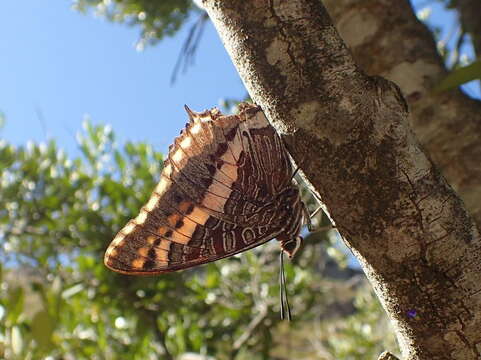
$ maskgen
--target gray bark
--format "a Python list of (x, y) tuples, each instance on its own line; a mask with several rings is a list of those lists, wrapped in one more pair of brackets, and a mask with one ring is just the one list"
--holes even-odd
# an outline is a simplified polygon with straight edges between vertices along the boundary
[(398, 86), (380, 77), (366, 75), (359, 67), (334, 27), (323, 5), (317, 0), (264, 1), (258, 0), (204, 0), (203, 4), (216, 27), (253, 100), (262, 107), (270, 120), (278, 130), (304, 175), (321, 198), (346, 243), (357, 257), (394, 325), (404, 359), (479, 359), (481, 355), (481, 266), (479, 259), (481, 244), (479, 233), (460, 199), (420, 147), (409, 126), (410, 114)]
[[(330, 13), (341, 36), (349, 46), (356, 61), (362, 69), (369, 74), (380, 75), (395, 82), (402, 89), (411, 110), (411, 125), (417, 137), (448, 181), (463, 200), (479, 229), (481, 224), (481, 155), (481, 102), (471, 99), (457, 90), (435, 95), (430, 89), (448, 74), (438, 53), (431, 32), (416, 17), (408, 0), (391, 1), (387, 0), (360, 1), (354, 0), (326, 0), (325, 4)], [(478, 11), (475, 16), (479, 20)]]

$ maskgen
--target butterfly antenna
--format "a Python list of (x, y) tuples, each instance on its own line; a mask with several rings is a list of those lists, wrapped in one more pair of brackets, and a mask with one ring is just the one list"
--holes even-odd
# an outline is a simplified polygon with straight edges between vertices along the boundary
[(286, 280), (284, 266), (284, 252), (285, 251), (281, 250), (280, 255), (280, 272), (279, 276), (280, 288), (280, 312), (281, 320), (287, 319), (290, 322), (292, 318), (289, 304), (287, 295)]
[(283, 280), (283, 250), (281, 250), (280, 253), (279, 275), (279, 285), (280, 293), (279, 291), (280, 311), (280, 316), (281, 320), (284, 320), (284, 315), (285, 311), (284, 306), (284, 295), (283, 291), (284, 285)]
[[(322, 208), (322, 205), (321, 205), (311, 214), (310, 215), (307, 213), (308, 216), (306, 218), (309, 220), (313, 218)], [(292, 181), (300, 169), (301, 168), (297, 167), (296, 168), (292, 175), (290, 180)], [(314, 192), (310, 191), (310, 192), (318, 202), (322, 202), (319, 196)], [(304, 206), (307, 212), (307, 208), (304, 203)], [(310, 222), (309, 225), (310, 227)]]
[(292, 181), (298, 172), (300, 168), (298, 167), (297, 167), (291, 176), (291, 179), (290, 180)]

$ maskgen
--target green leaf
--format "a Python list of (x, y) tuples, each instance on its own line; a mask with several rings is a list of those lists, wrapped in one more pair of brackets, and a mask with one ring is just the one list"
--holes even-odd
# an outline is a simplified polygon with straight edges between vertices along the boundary
[(154, 43), (166, 36), (171, 36), (175, 34), (186, 21), (191, 10), (199, 12), (191, 0), (164, 0), (160, 1), (144, 0), (120, 0), (112, 1), (108, 7), (104, 6), (105, 3), (101, 0), (75, 0), (74, 8), (83, 13), (87, 13), (89, 8), (96, 9), (96, 14), (103, 16), (111, 21), (130, 24), (139, 26), (141, 30), (142, 40), (149, 43)]
[(451, 73), (444, 79), (434, 88), (434, 92), (440, 92), (452, 89), (470, 81), (475, 80), (481, 79), (481, 60), (478, 60), (467, 66), (459, 68)]
[(62, 297), (63, 299), (67, 299), (82, 291), (84, 288), (83, 284), (77, 284), (67, 289), (62, 292)]
[(13, 326), (11, 330), (11, 341), (12, 351), (14, 355), (20, 355), (22, 351), (23, 347), (23, 339), (19, 326)]
[(118, 166), (121, 171), (124, 171), (126, 166), (126, 163), (124, 159), (119, 151), (115, 151), (114, 157), (115, 155), (115, 160)]
[(7, 305), (7, 322), (10, 324), (15, 324), (22, 313), (23, 309), (24, 301), (24, 291), (22, 287), (17, 287), (10, 290)]
[(36, 313), (32, 321), (31, 326), (32, 335), (35, 340), (41, 349), (45, 351), (53, 347), (52, 339), (52, 335), (55, 327), (53, 320), (47, 311), (43, 310)]

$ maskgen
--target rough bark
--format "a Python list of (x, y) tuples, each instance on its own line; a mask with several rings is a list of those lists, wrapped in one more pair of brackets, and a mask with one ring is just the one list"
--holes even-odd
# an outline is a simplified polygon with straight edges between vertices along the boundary
[[(412, 113), (411, 124), (417, 137), (452, 186), (464, 201), (467, 209), (481, 229), (481, 160), (481, 102), (472, 99), (456, 90), (440, 94), (433, 94), (431, 89), (448, 74), (438, 53), (431, 32), (416, 17), (408, 0), (393, 1), (385, 0), (360, 1), (354, 0), (326, 0), (325, 4), (341, 36), (349, 46), (357, 63), (369, 74), (382, 76), (398, 84), (405, 95)], [(470, 6), (481, 9), (481, 3), (476, 0)], [(479, 12), (474, 12), (475, 21), (480, 27)], [(469, 0), (460, 1), (458, 7), (468, 6), (461, 4), (473, 2)], [(481, 40), (481, 29), (478, 35)]]
[(321, 197), (347, 244), (360, 261), (379, 298), (394, 324), (404, 359), (479, 359), (481, 355), (481, 267), (479, 259), (481, 244), (479, 233), (459, 198), (419, 146), (409, 127), (409, 112), (398, 87), (383, 78), (367, 76), (357, 65), (333, 25), (323, 5), (317, 0), (266, 1), (262, 0), (204, 0), (203, 4), (216, 27), (253, 100), (261, 106), (282, 137), (306, 178)]
[(480, 19), (481, 9), (481, 2), (478, 0), (457, 0), (456, 5), (460, 15), (460, 20), (463, 30), (470, 34), (474, 48), (478, 58), (481, 58), (481, 23)]

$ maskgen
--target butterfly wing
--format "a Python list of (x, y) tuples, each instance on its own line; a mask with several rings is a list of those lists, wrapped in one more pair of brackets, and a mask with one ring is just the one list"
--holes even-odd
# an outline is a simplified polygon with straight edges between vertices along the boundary
[(224, 258), (257, 246), (271, 239), (278, 234), (273, 233), (266, 227), (244, 228), (226, 223), (210, 216), (205, 226), (196, 226), (191, 237), (185, 235), (185, 229), (181, 229), (177, 232), (168, 231), (162, 235), (149, 232), (143, 227), (136, 226), (131, 233), (118, 235), (120, 240), (117, 245), (111, 245), (107, 251), (106, 264), (109, 268), (120, 273), (145, 275), (176, 271)]
[(107, 250), (104, 259), (106, 266), (115, 271), (130, 274), (153, 274), (178, 270), (217, 260), (257, 246), (277, 236), (281, 231), (279, 226), (272, 224), (276, 214), (272, 202), (276, 193), (290, 182), (290, 162), (279, 138), (258, 107), (246, 106), (239, 115), (223, 116), (217, 111), (208, 111), (199, 114), (189, 111), (191, 119), (172, 146), (162, 172), (160, 181), (148, 202), (141, 210), (139, 215), (128, 223), (116, 236)]
[(291, 181), (292, 169), (288, 154), (284, 145), (272, 126), (268, 122), (264, 114), (259, 107), (253, 107), (246, 104), (240, 115), (246, 120), (240, 122), (239, 127), (239, 134), (242, 139), (242, 147), (245, 151), (245, 156), (242, 160), (242, 165), (238, 174), (238, 180), (236, 184), (243, 192), (256, 199), (261, 199), (267, 202), (271, 201), (276, 195), (290, 185)]

